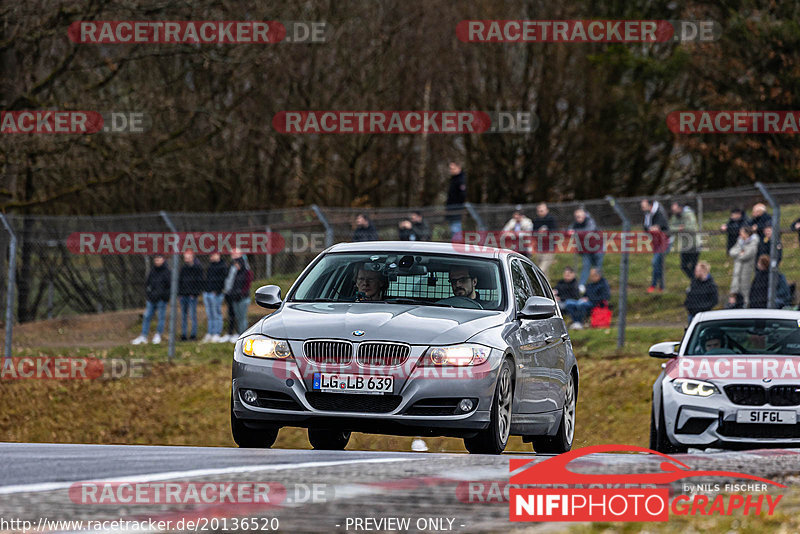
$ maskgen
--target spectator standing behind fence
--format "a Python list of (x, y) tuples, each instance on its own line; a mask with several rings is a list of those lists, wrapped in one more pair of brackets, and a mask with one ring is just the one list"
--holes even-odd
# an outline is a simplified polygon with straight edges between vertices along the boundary
[[(750, 289), (749, 302), (749, 308), (767, 308), (768, 300), (769, 271), (770, 265), (770, 257), (767, 255), (762, 255), (758, 257), (755, 275)], [(779, 309), (785, 306), (791, 305), (791, 291), (784, 275), (776, 270), (778, 281), (776, 288), (775, 301), (775, 308)]]
[(772, 220), (771, 216), (767, 211), (766, 206), (762, 203), (756, 203), (752, 208), (751, 212), (752, 216), (747, 222), (753, 231), (759, 233), (763, 238), (765, 228), (772, 225)]
[[(599, 232), (600, 230), (593, 218), (584, 208), (579, 208), (574, 211), (574, 219), (572, 223), (569, 227), (569, 231), (582, 235), (587, 232)], [(602, 269), (603, 258), (604, 254), (601, 252), (578, 252), (579, 257), (581, 258), (582, 264), (581, 272), (579, 280), (579, 285), (583, 287), (588, 280), (591, 268)]]
[(742, 294), (738, 293), (729, 293), (727, 303), (725, 307), (727, 309), (741, 309), (746, 307), (744, 303), (744, 299)]
[[(762, 231), (762, 235), (758, 241), (757, 258), (765, 254), (771, 257), (771, 250), (773, 234), (773, 230), (772, 226), (765, 226)], [(778, 239), (777, 246), (777, 264), (779, 265), (782, 260), (782, 245)]]
[(730, 216), (728, 222), (720, 226), (720, 230), (727, 233), (727, 245), (726, 250), (730, 250), (737, 242), (740, 228), (745, 224), (744, 211), (740, 208), (733, 208), (730, 213)]
[(800, 245), (800, 218), (797, 218), (796, 220), (792, 222), (791, 227), (796, 233), (797, 231), (798, 238), (798, 242)]
[(415, 211), (410, 214), (408, 219), (401, 221), (398, 228), (399, 240), (404, 241), (431, 241), (431, 231), (428, 225), (424, 220), (422, 215), (419, 211)]
[(219, 253), (212, 253), (209, 258), (209, 264), (206, 271), (205, 284), (203, 298), (208, 323), (207, 333), (201, 342), (220, 342), (223, 328), (222, 303), (224, 299), (224, 292), (223, 294), (224, 283), (228, 273), (228, 268)]
[(704, 261), (699, 261), (696, 265), (694, 271), (694, 276), (689, 287), (684, 304), (688, 314), (688, 321), (690, 324), (694, 316), (698, 313), (711, 310), (717, 305), (719, 299), (718, 288), (713, 278), (710, 273), (710, 266), (708, 262)]
[(352, 237), (352, 241), (355, 242), (376, 241), (379, 239), (377, 231), (365, 213), (358, 213), (354, 221), (354, 229)]
[(740, 226), (740, 236), (735, 244), (729, 251), (729, 255), (734, 261), (733, 274), (730, 289), (730, 293), (735, 294), (740, 294), (743, 299), (743, 307), (748, 307), (750, 291), (755, 268), (755, 260), (758, 247), (758, 237), (749, 226)]
[(680, 255), (680, 268), (690, 280), (694, 277), (694, 269), (699, 257), (698, 238), (697, 234), (698, 228), (696, 217), (692, 209), (688, 206), (682, 206), (677, 202), (673, 202), (671, 206), (671, 216), (669, 222), (669, 229), (675, 241), (676, 248)]
[(171, 277), (163, 255), (155, 255), (153, 259), (153, 265), (148, 274), (145, 285), (146, 299), (146, 306), (143, 318), (141, 334), (130, 342), (135, 345), (146, 343), (149, 335), (150, 323), (154, 314), (157, 314), (157, 326), (156, 333), (153, 337), (152, 343), (159, 344), (164, 330), (166, 307), (170, 294)]
[(651, 201), (648, 199), (642, 199), (640, 205), (641, 210), (644, 214), (643, 226), (646, 232), (650, 232), (653, 238), (653, 250), (651, 283), (647, 291), (649, 293), (657, 292), (659, 293), (663, 292), (664, 286), (664, 259), (666, 252), (664, 245), (666, 240), (669, 227), (666, 215), (663, 208), (658, 201)]
[[(517, 205), (511, 217), (503, 227), (503, 232), (513, 232), (517, 234), (521, 232), (529, 233), (533, 231), (534, 225), (531, 219), (524, 215), (521, 205)], [(530, 255), (532, 251), (530, 249), (524, 250), (522, 248), (521, 243), (525, 239), (518, 239), (519, 246), (517, 251), (523, 254)]]
[(589, 316), (594, 308), (607, 305), (610, 298), (610, 288), (608, 283), (598, 268), (591, 268), (584, 297), (577, 300), (566, 300), (562, 308), (571, 316), (573, 322), (571, 326), (574, 329), (582, 329), (587, 316)]
[(250, 286), (254, 278), (246, 256), (242, 255), (239, 250), (234, 250), (231, 255), (231, 265), (224, 284), (224, 290), (229, 302), (229, 309), (232, 313), (233, 331), (228, 337), (228, 341), (235, 342), (238, 338), (248, 327), (247, 312), (250, 301)]
[[(558, 230), (558, 225), (554, 217), (550, 212), (546, 203), (542, 202), (536, 206), (536, 216), (533, 221), (533, 232), (554, 232)], [(555, 257), (555, 253), (551, 252), (539, 252), (536, 259), (537, 264), (546, 277), (550, 267), (554, 261)], [(548, 245), (548, 250), (551, 245), (549, 240), (544, 240)]]
[(178, 289), (178, 294), (180, 302), (182, 319), (181, 328), (181, 341), (187, 341), (187, 314), (190, 314), (192, 324), (191, 329), (190, 340), (196, 340), (197, 332), (197, 302), (198, 296), (202, 293), (204, 284), (203, 277), (203, 271), (196, 259), (193, 252), (188, 251), (183, 254), (184, 262), (179, 272)]
[(450, 176), (449, 184), (446, 202), (446, 209), (447, 213), (446, 218), (450, 227), (451, 238), (462, 231), (462, 210), (467, 198), (466, 189), (466, 176), (461, 165), (456, 162), (450, 162), (448, 167)]

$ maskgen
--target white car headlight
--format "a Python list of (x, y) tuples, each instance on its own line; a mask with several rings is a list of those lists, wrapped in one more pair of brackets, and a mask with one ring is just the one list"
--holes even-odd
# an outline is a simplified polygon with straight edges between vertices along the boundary
[(431, 347), (427, 350), (421, 361), (421, 366), (469, 366), (482, 364), (488, 360), (491, 350), (490, 348), (473, 344), (461, 344), (451, 346)]
[(287, 341), (270, 339), (266, 337), (253, 336), (245, 339), (242, 346), (243, 353), (248, 356), (260, 358), (286, 360), (289, 359), (294, 359), (289, 345)]
[(713, 384), (709, 382), (699, 380), (683, 378), (673, 380), (673, 387), (680, 393), (693, 396), (707, 397), (719, 392), (718, 388)]

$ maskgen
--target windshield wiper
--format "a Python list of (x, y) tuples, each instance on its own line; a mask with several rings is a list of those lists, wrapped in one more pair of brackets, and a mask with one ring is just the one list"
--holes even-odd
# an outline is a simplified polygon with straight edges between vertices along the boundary
[(394, 298), (385, 299), (383, 302), (389, 303), (408, 304), (416, 304), (429, 306), (446, 307), (452, 308), (456, 307), (450, 304), (431, 302), (423, 300), (405, 297), (396, 297)]

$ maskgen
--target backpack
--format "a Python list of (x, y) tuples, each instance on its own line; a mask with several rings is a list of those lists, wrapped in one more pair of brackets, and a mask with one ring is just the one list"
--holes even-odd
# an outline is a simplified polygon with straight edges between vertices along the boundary
[(606, 301), (603, 301), (603, 303), (593, 308), (591, 312), (590, 321), (590, 326), (593, 328), (609, 328), (611, 323), (612, 313)]

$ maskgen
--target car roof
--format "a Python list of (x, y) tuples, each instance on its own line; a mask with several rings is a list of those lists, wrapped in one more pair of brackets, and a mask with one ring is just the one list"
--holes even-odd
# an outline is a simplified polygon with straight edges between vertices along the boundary
[(766, 309), (732, 309), (728, 310), (718, 310), (698, 313), (693, 322), (701, 322), (725, 319), (745, 319), (749, 318), (768, 319), (793, 319), (800, 320), (800, 311), (790, 310)]
[(502, 256), (512, 255), (522, 257), (517, 252), (507, 249), (501, 249), (497, 248), (446, 242), (397, 241), (367, 241), (369, 242), (341, 243), (332, 246), (325, 252), (398, 252), (421, 253), (438, 253), (471, 257), (482, 256), (496, 259)]

